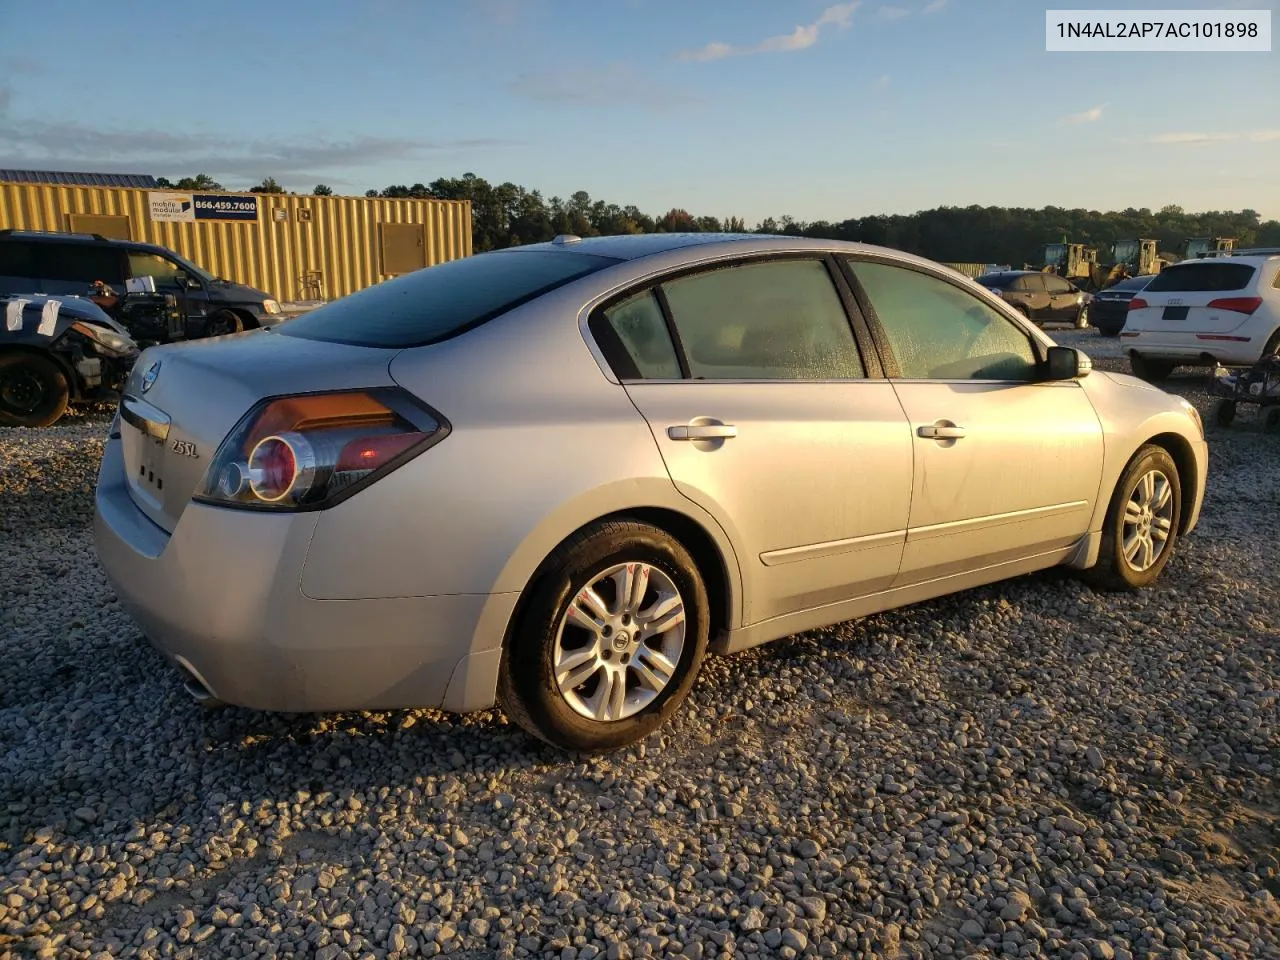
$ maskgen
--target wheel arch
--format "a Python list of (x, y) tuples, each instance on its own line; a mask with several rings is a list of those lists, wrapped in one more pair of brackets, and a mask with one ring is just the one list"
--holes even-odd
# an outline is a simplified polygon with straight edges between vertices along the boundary
[(1149, 438), (1144, 445), (1155, 445), (1165, 450), (1173, 460), (1179, 475), (1179, 485), (1183, 491), (1180, 506), (1178, 533), (1186, 532), (1193, 519), (1195, 507), (1195, 497), (1187, 495), (1197, 489), (1200, 481), (1198, 464), (1190, 442), (1180, 434), (1173, 432), (1163, 432)]
[(539, 583), (548, 572), (547, 563), (563, 545), (591, 526), (603, 522), (628, 520), (648, 524), (670, 535), (690, 552), (707, 591), (710, 619), (709, 631), (712, 642), (722, 632), (736, 626), (741, 619), (742, 600), (736, 560), (732, 553), (732, 547), (725, 542), (724, 548), (712, 532), (701, 522), (688, 514), (667, 506), (646, 505), (620, 508), (581, 523), (561, 537), (542, 557), (528, 578), (513, 609), (504, 632), (502, 645), (505, 650)]
[(70, 398), (77, 401), (83, 399), (80, 380), (72, 364), (56, 350), (46, 350), (27, 344), (6, 344), (0, 346), (0, 356), (16, 354), (23, 354), (47, 359), (56, 365), (66, 380)]

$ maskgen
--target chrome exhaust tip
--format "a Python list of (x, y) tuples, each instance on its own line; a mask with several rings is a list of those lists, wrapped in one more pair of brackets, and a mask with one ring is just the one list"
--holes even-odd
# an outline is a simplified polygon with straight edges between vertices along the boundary
[(184, 690), (200, 706), (211, 709), (223, 707), (227, 704), (218, 698), (212, 691), (191, 665), (181, 658), (177, 658), (176, 662), (184, 678)]

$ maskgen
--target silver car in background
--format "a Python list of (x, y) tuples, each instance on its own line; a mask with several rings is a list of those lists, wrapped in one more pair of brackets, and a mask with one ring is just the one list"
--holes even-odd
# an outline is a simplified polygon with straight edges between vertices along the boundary
[(707, 234), (574, 238), (472, 256), (375, 286), (269, 330), (146, 350), (134, 367), (107, 445), (96, 495), (96, 550), (119, 599), (200, 700), (285, 712), (436, 706), (453, 712), (501, 707), (525, 729), (565, 749), (611, 749), (641, 738), (663, 723), (689, 693), (705, 651), (734, 652), (769, 640), (1049, 567), (1066, 564), (1104, 589), (1136, 589), (1153, 583), (1200, 515), (1208, 456), (1200, 419), (1189, 404), (1132, 377), (1097, 371), (978, 285), (933, 262), (880, 247), (796, 238)]

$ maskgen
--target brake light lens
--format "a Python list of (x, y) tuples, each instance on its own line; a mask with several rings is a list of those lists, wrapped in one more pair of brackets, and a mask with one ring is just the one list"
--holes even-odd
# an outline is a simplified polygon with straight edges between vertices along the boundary
[(1263, 302), (1262, 297), (1231, 297), (1229, 298), (1220, 298), (1213, 300), (1208, 304), (1208, 308), (1227, 310), (1247, 314), (1251, 314), (1260, 307)]
[(200, 501), (222, 505), (269, 510), (315, 510), (338, 503), (443, 439), (449, 432), (448, 422), (401, 390), (381, 389), (289, 396), (264, 400), (252, 408), (222, 443), (195, 498)]
[(1149, 304), (1146, 300), (1139, 297), (1135, 297), (1129, 301), (1128, 310), (1131, 311), (1148, 308)]

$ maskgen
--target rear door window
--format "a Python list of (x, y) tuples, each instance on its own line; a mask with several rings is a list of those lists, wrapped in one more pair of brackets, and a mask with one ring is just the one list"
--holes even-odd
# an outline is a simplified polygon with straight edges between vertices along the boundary
[(106, 244), (42, 242), (35, 245), (37, 276), (48, 281), (70, 283), (82, 283), (86, 288), (95, 281), (100, 280), (110, 285), (122, 286), (125, 279), (123, 257), (118, 248)]
[(20, 278), (35, 278), (35, 260), (31, 243), (19, 240), (0, 241), (0, 276)]
[(1194, 264), (1174, 265), (1166, 268), (1154, 277), (1146, 289), (1150, 292), (1213, 292), (1243, 290), (1249, 285), (1256, 271), (1252, 265), (1240, 263), (1198, 261)]
[(740, 264), (665, 282), (662, 286), (692, 379), (790, 380), (836, 380), (865, 378), (865, 372), (845, 309), (824, 261), (813, 259), (793, 259)]
[(1071, 292), (1071, 286), (1067, 281), (1058, 276), (1052, 275), (1045, 275), (1042, 279), (1048, 292), (1055, 295), (1069, 293)]
[(473, 255), (416, 271), (365, 289), (296, 318), (278, 328), (283, 335), (372, 347), (399, 348), (427, 345), (461, 333), (556, 288), (619, 262), (615, 258), (556, 251), (521, 251), (517, 249)]
[(677, 353), (669, 333), (661, 306), (653, 289), (646, 291), (603, 310), (598, 321), (593, 321), (593, 329), (617, 374), (623, 379), (680, 379), (682, 375)]

